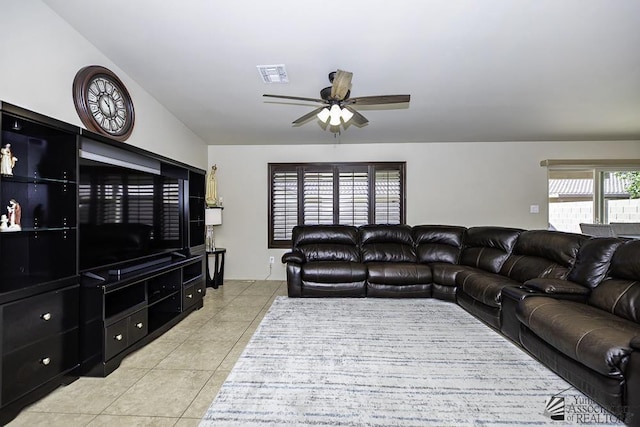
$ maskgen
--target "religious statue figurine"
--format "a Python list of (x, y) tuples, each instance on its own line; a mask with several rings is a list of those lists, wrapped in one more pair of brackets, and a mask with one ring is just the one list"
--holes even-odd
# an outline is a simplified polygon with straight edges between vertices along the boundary
[(4, 215), (4, 214), (0, 216), (0, 232), (8, 231), (9, 228), (8, 223), (8, 219), (7, 215)]
[(8, 231), (17, 231), (21, 230), (21, 208), (19, 204), (15, 199), (11, 199), (8, 207), (7, 205), (9, 228), (8, 226)]
[(18, 159), (12, 154), (11, 149), (11, 144), (6, 144), (4, 147), (0, 148), (0, 174), (9, 175), (13, 175), (12, 171), (14, 167), (16, 162)]
[(208, 207), (217, 207), (219, 202), (217, 194), (217, 187), (216, 178), (215, 173), (216, 175), (217, 166), (213, 165), (207, 179), (206, 188), (205, 202)]

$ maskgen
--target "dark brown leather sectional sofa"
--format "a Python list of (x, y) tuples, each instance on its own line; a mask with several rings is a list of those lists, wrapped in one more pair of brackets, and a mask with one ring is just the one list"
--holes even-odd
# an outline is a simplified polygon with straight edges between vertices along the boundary
[(367, 225), (359, 227), (327, 225), (323, 226), (298, 226), (293, 229), (293, 249), (281, 257), (287, 269), (288, 293), (290, 297), (371, 297), (436, 298), (453, 301), (522, 347), (536, 358), (629, 425), (640, 425), (640, 241), (611, 238), (591, 238), (585, 235), (543, 230), (525, 230), (502, 227), (467, 227), (439, 225)]

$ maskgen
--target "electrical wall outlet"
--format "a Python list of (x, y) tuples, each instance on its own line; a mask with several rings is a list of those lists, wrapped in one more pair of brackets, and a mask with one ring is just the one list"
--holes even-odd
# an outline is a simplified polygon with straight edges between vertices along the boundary
[(270, 256), (269, 259), (269, 264), (274, 264), (275, 262), (275, 258), (274, 256)]

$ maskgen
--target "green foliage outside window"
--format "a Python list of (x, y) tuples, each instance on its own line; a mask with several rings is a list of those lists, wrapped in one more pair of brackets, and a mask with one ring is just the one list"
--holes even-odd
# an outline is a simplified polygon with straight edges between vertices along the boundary
[(630, 195), (630, 199), (635, 199), (640, 198), (640, 171), (630, 171), (626, 172), (616, 172), (616, 176), (628, 182), (625, 189)]

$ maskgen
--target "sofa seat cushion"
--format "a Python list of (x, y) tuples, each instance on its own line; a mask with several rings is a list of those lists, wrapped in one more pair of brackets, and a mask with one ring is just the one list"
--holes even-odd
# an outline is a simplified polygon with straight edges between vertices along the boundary
[(303, 279), (301, 286), (301, 296), (306, 297), (366, 297), (366, 283), (364, 280), (359, 282), (333, 283), (323, 283), (304, 281)]
[(396, 284), (392, 285), (376, 283), (368, 283), (366, 287), (368, 297), (393, 298), (428, 298), (432, 296), (432, 291), (431, 293), (432, 285), (430, 284), (418, 284), (398, 285)]
[(509, 286), (518, 287), (521, 283), (501, 275), (479, 271), (468, 270), (457, 273), (456, 280), (459, 290), (475, 300), (480, 302), (488, 306), (496, 308), (500, 308), (501, 304), (501, 293), (503, 288)]
[(432, 278), (434, 283), (444, 286), (456, 287), (456, 275), (462, 271), (480, 271), (475, 268), (456, 264), (442, 263), (439, 262), (430, 264), (432, 272)]
[(548, 297), (529, 297), (520, 301), (516, 308), (516, 315), (521, 322), (539, 337), (562, 353), (601, 374), (611, 377), (622, 377), (632, 350), (629, 343), (633, 337), (640, 335), (640, 325), (580, 302), (561, 300)]
[(301, 271), (302, 280), (307, 282), (324, 283), (339, 283), (364, 282), (367, 277), (367, 270), (364, 264), (354, 262), (342, 261), (319, 261), (315, 262), (309, 262), (303, 265)]
[(389, 285), (401, 285), (428, 284), (432, 283), (432, 278), (431, 269), (428, 265), (413, 263), (396, 263), (373, 262), (365, 264), (368, 271), (368, 282), (373, 283)]

